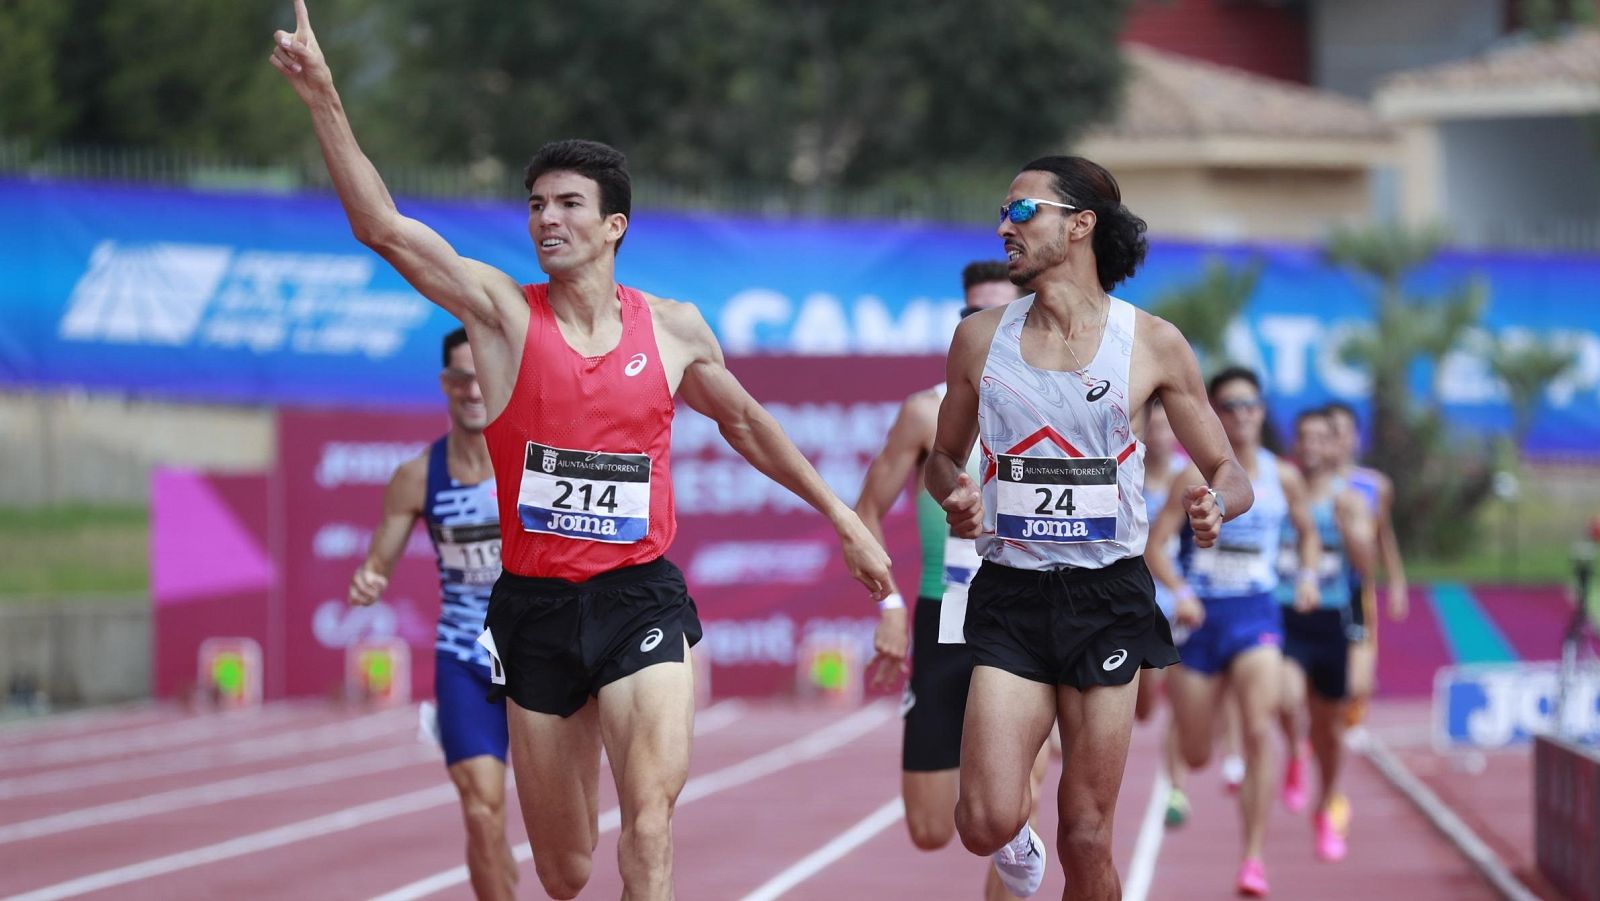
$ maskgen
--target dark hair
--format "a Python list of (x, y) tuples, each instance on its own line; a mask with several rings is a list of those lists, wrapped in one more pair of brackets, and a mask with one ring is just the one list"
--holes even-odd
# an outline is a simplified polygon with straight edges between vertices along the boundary
[[(625, 155), (606, 144), (588, 140), (570, 139), (547, 143), (538, 150), (525, 169), (525, 188), (531, 193), (535, 181), (545, 173), (553, 171), (571, 171), (595, 181), (599, 188), (601, 217), (618, 213), (631, 216), (631, 183)], [(623, 238), (619, 237), (614, 248), (619, 251)]]
[(442, 347), (443, 367), (448, 368), (451, 363), (451, 356), (454, 349), (459, 346), (468, 342), (468, 337), (464, 328), (457, 328), (446, 335), (443, 340)]
[(1107, 292), (1132, 275), (1145, 258), (1149, 243), (1144, 236), (1147, 224), (1122, 205), (1119, 185), (1109, 171), (1094, 162), (1075, 156), (1046, 156), (1028, 163), (1020, 171), (1044, 171), (1054, 175), (1054, 189), (1062, 201), (1096, 213), (1096, 224), (1091, 238), (1099, 281)]
[(1008, 265), (1005, 261), (991, 260), (983, 260), (969, 263), (962, 271), (962, 283), (963, 291), (968, 291), (977, 285), (993, 282), (1003, 282), (1010, 283)]
[(1348, 404), (1341, 401), (1330, 401), (1323, 406), (1322, 410), (1325, 415), (1343, 414), (1348, 417), (1352, 423), (1356, 425), (1358, 432), (1360, 428), (1360, 420), (1353, 407)]
[(1233, 381), (1240, 380), (1248, 382), (1256, 391), (1259, 396), (1262, 392), (1260, 379), (1254, 371), (1248, 368), (1239, 366), (1231, 366), (1220, 371), (1213, 376), (1207, 384), (1207, 393), (1208, 399), (1214, 400), (1221, 387)]
[(1332, 411), (1327, 407), (1316, 407), (1303, 410), (1297, 414), (1294, 420), (1294, 428), (1297, 435), (1304, 423), (1314, 419), (1328, 419)]

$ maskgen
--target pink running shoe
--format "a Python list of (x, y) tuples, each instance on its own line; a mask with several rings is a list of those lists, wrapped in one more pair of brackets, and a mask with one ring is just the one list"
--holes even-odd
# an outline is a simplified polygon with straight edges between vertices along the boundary
[(1259, 858), (1248, 858), (1242, 864), (1239, 872), (1236, 891), (1238, 895), (1248, 897), (1265, 897), (1269, 891), (1264, 864)]
[(1344, 859), (1347, 852), (1347, 845), (1345, 839), (1335, 823), (1333, 817), (1327, 809), (1317, 812), (1314, 818), (1315, 850), (1318, 859), (1327, 862), (1336, 862)]
[(1306, 756), (1303, 754), (1287, 762), (1282, 789), (1282, 803), (1291, 813), (1301, 813), (1309, 804), (1309, 793), (1306, 783)]

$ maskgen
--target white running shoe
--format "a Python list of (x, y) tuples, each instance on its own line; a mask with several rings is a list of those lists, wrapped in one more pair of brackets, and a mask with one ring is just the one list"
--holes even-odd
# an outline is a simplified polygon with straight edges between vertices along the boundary
[(1028, 897), (1035, 893), (1042, 883), (1046, 865), (1045, 845), (1041, 839), (1026, 822), (1017, 837), (992, 855), (994, 866), (1005, 888), (1016, 897)]

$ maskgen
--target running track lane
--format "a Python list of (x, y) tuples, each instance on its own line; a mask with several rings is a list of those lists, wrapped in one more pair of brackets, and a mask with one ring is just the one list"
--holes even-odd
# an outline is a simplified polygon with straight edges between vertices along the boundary
[[(892, 805), (898, 793), (899, 720), (887, 715), (752, 704), (735, 717), (702, 710), (701, 722), (720, 726), (697, 739), (690, 786), (677, 818), (678, 887), (681, 898), (744, 899), (786, 874), (784, 898), (835, 901), (864, 897), (973, 898), (985, 863), (954, 844), (941, 853), (913, 850)], [(274, 897), (372, 898), (459, 867), (461, 842), (458, 813), (436, 757), (411, 766), (238, 802), (198, 806), (178, 813), (0, 846), (0, 897), (119, 868), (137, 867), (159, 857), (187, 866), (105, 885), (87, 897), (125, 898)], [(1310, 861), (1308, 826), (1275, 812), (1270, 850), (1277, 897), (1315, 898), (1310, 889), (1325, 885), (1331, 896), (1393, 897), (1401, 889), (1409, 900), (1491, 897), (1469, 869), (1360, 761), (1350, 781), (1358, 818), (1351, 860), (1335, 868)], [(1196, 778), (1196, 819), (1157, 848), (1151, 899), (1230, 896), (1236, 837), (1236, 817), (1208, 772)], [(1153, 786), (1158, 725), (1137, 729), (1114, 832), (1115, 860), (1125, 877)], [(602, 836), (587, 897), (616, 897), (615, 828)], [(609, 774), (602, 774), (602, 827), (615, 822)], [(1059, 897), (1063, 882), (1053, 855), (1041, 898)], [(397, 716), (393, 742), (415, 743), (414, 720)], [(416, 897), (468, 898), (468, 887), (458, 882)], [(522, 865), (522, 897), (540, 897), (531, 865)], [(1040, 828), (1051, 845), (1056, 832), (1052, 805), (1046, 804)], [(74, 810), (103, 802), (103, 792), (89, 789), (74, 800)], [(66, 859), (72, 871), (47, 877), (40, 869), (46, 861)], [(207, 863), (199, 850), (221, 848), (232, 855)], [(836, 730), (839, 722), (855, 717), (855, 738)], [(525, 840), (514, 812), (510, 832), (513, 845)], [(270, 762), (275, 769), (305, 762), (284, 756)], [(236, 721), (210, 739), (226, 743)], [(195, 783), (219, 780), (197, 769)]]

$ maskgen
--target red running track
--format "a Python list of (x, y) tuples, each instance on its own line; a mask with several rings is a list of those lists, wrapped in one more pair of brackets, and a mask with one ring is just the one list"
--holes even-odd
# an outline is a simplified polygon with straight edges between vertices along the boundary
[[(436, 748), (418, 742), (414, 709), (363, 712), (317, 703), (276, 704), (254, 713), (196, 715), (156, 705), (0, 726), (0, 898), (231, 898), (470, 898), (460, 866), (462, 840), (456, 806)], [(724, 701), (700, 712), (691, 777), (676, 818), (678, 895), (685, 899), (969, 899), (978, 897), (984, 863), (958, 846), (927, 854), (911, 847), (897, 809), (899, 723), (889, 702), (848, 710)], [(1363, 760), (1348, 775), (1356, 816), (1348, 862), (1319, 865), (1311, 856), (1309, 822), (1276, 810), (1267, 848), (1276, 898), (1488, 899), (1494, 895), (1460, 856)], [(1115, 857), (1132, 899), (1231, 898), (1237, 845), (1237, 816), (1212, 771), (1193, 777), (1194, 818), (1181, 830), (1143, 829), (1154, 788), (1159, 725), (1137, 730), (1116, 822)], [(602, 777), (601, 840), (587, 898), (617, 898), (615, 795)], [(1054, 860), (1040, 898), (1060, 897), (1064, 883)], [(521, 897), (542, 897), (530, 864), (523, 863)], [(1056, 834), (1053, 808), (1040, 816), (1048, 840)], [(1130, 873), (1136, 855), (1146, 862), (1143, 880)], [(512, 844), (526, 841), (513, 813)]]

